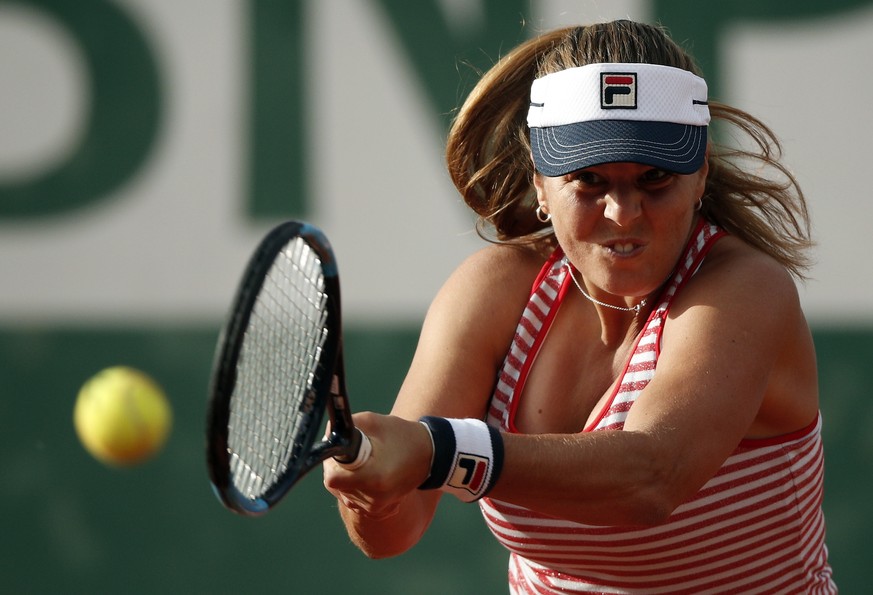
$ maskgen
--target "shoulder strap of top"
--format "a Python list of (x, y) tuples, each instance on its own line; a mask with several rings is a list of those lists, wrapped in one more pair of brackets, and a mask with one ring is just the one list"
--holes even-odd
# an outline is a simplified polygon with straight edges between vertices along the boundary
[(674, 272), (672, 274), (664, 290), (659, 297), (659, 302), (652, 314), (653, 317), (658, 311), (667, 309), (678, 291), (694, 274), (702, 263), (705, 256), (720, 237), (727, 235), (725, 231), (701, 217), (696, 226)]
[(609, 400), (597, 416), (584, 430), (588, 431), (608, 429), (621, 430), (631, 406), (638, 396), (654, 376), (658, 358), (660, 354), (660, 343), (666, 317), (669, 307), (678, 291), (694, 274), (700, 266), (705, 256), (718, 239), (727, 233), (718, 227), (701, 218), (694, 230), (678, 264), (658, 299), (658, 306), (654, 308), (637, 340), (622, 372), (621, 379)]

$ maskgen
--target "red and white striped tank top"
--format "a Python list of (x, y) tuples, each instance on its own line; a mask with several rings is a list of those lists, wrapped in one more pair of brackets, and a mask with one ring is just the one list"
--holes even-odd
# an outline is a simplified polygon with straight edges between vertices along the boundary
[[(567, 521), (489, 498), (479, 501), (485, 520), (496, 538), (510, 551), (509, 579), (511, 594), (596, 593), (835, 593), (824, 540), (825, 529), (822, 511), (823, 457), (819, 419), (806, 428), (787, 436), (764, 440), (743, 440), (717, 473), (695, 496), (677, 508), (665, 523), (652, 527), (594, 526)], [(515, 340), (505, 360), (491, 404), (487, 422), (509, 432), (516, 432), (513, 420), (527, 373), (568, 288), (564, 256), (558, 250), (543, 268), (517, 330)], [(677, 268), (640, 335), (625, 368), (622, 381), (596, 420), (582, 431), (621, 430), (633, 402), (655, 374), (662, 328), (674, 295), (695, 272), (711, 246), (725, 233), (703, 220), (698, 225)]]

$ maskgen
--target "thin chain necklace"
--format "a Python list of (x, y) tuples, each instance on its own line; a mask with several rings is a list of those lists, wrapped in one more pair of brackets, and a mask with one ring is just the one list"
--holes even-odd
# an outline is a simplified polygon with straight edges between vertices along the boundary
[(638, 315), (642, 308), (648, 303), (646, 297), (639, 303), (631, 307), (620, 307), (600, 301), (594, 298), (586, 292), (578, 281), (573, 273), (572, 267), (568, 261), (565, 265), (572, 280), (576, 286), (585, 298), (594, 303), (601, 306), (625, 312), (633, 312)]

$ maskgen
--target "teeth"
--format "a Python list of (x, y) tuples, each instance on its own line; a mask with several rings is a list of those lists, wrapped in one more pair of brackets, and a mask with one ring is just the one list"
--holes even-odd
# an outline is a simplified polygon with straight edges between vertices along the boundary
[(614, 251), (619, 253), (624, 254), (630, 253), (634, 249), (634, 245), (631, 243), (626, 243), (624, 244), (615, 244), (613, 247)]

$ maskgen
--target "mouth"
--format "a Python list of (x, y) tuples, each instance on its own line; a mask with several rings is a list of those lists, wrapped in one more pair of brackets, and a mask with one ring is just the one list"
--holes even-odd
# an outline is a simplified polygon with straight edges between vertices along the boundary
[(628, 256), (634, 254), (642, 248), (642, 244), (632, 241), (622, 241), (604, 245), (608, 250), (620, 256)]

